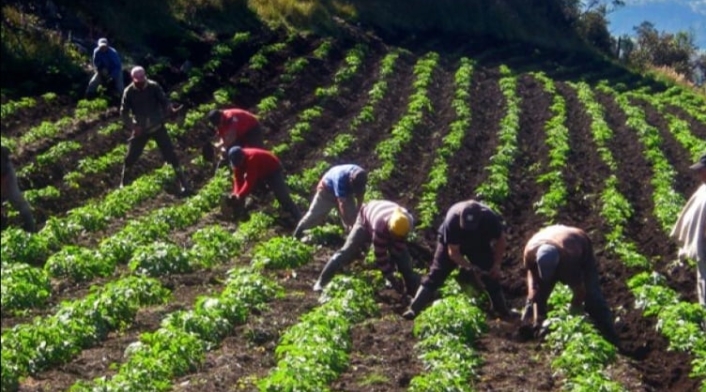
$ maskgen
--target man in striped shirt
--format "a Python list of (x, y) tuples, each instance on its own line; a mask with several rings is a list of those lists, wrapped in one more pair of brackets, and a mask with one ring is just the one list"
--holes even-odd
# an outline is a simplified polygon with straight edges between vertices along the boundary
[[(323, 269), (314, 287), (314, 291), (321, 291), (330, 281), (339, 269), (353, 261), (367, 241), (372, 241), (376, 266), (380, 269), (384, 276), (398, 292), (403, 292), (405, 287), (408, 295), (414, 293), (419, 281), (419, 276), (413, 271), (406, 241), (408, 234), (413, 230), (413, 218), (408, 211), (396, 203), (385, 200), (374, 200), (363, 205), (343, 247), (333, 255)], [(399, 271), (404, 280), (404, 285), (394, 276), (395, 268)]]

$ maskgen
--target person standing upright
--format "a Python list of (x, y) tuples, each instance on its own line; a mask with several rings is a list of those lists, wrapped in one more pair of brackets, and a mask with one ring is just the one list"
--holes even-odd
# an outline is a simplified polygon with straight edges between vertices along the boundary
[[(696, 261), (697, 267), (697, 293), (699, 303), (706, 308), (706, 153), (694, 164), (689, 168), (695, 173), (701, 184), (688, 201), (681, 211), (677, 221), (670, 234), (681, 246), (679, 253), (680, 258), (686, 257)], [(706, 319), (703, 324), (705, 330), (706, 328)]]
[(92, 63), (94, 70), (93, 76), (89, 82), (86, 92), (86, 98), (90, 99), (95, 96), (98, 86), (105, 81), (108, 77), (112, 78), (118, 95), (122, 95), (124, 90), (124, 83), (122, 69), (122, 63), (118, 52), (112, 47), (110, 47), (106, 38), (100, 38), (97, 43), (97, 47), (93, 50)]
[(163, 157), (174, 169), (182, 193), (190, 193), (190, 188), (164, 123), (166, 116), (176, 111), (170, 103), (160, 85), (156, 82), (147, 78), (145, 71), (141, 66), (136, 66), (131, 71), (132, 82), (124, 91), (120, 109), (120, 113), (125, 128), (131, 131), (128, 149), (122, 169), (120, 187), (127, 185), (126, 173), (135, 163), (142, 153), (146, 144), (150, 139), (154, 139)]

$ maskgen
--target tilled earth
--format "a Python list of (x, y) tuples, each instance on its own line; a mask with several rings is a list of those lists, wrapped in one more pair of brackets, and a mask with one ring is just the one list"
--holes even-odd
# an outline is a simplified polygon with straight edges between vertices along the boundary
[[(548, 169), (548, 150), (543, 126), (550, 117), (552, 98), (530, 71), (540, 70), (555, 78), (558, 93), (566, 102), (571, 151), (562, 175), (570, 191), (567, 205), (560, 212), (556, 222), (583, 227), (592, 237), (600, 266), (602, 289), (619, 320), (617, 328), (626, 348), (608, 372), (631, 391), (697, 391), (700, 381), (689, 378), (691, 356), (667, 350), (668, 343), (655, 329), (656, 319), (642, 317), (625, 282), (637, 273), (603, 250), (608, 227), (599, 214), (599, 196), (609, 170), (600, 158), (591, 134), (590, 119), (572, 88), (564, 82), (581, 75), (581, 63), (563, 64), (563, 74), (556, 65), (563, 60), (548, 52), (522, 58), (518, 52), (469, 44), (443, 51), (428, 92), (432, 106), (399, 156), (391, 179), (380, 186), (384, 196), (415, 211), (439, 147), (456, 115), (452, 104), (455, 74), (461, 55), (476, 59), (470, 90), (471, 125), (458, 152), (449, 160), (448, 181), (438, 194), (439, 215), (433, 225), (439, 225), (447, 208), (456, 201), (475, 197), (475, 189), (488, 178), (485, 168), (498, 145), (498, 133), (508, 105), (499, 87), (501, 63), (518, 70), (516, 92), (520, 99), (519, 151), (510, 173), (510, 195), (500, 208), (508, 229), (508, 250), (503, 265), (502, 283), (509, 303), (517, 309), (523, 304), (526, 291), (520, 256), (525, 242), (545, 221), (532, 208), (547, 189), (537, 178)], [(323, 148), (339, 134), (351, 132), (349, 124), (369, 100), (368, 91), (377, 80), (380, 61), (391, 48), (372, 40), (365, 60), (355, 76), (339, 86), (339, 94), (322, 102), (316, 95), (316, 88), (329, 86), (353, 42), (337, 40), (329, 57), (319, 62), (310, 56), (321, 41), (314, 38), (292, 40), (261, 69), (251, 69), (247, 62), (259, 45), (285, 39), (267, 34), (226, 62), (215, 72), (207, 75), (203, 86), (185, 98), (186, 109), (212, 100), (212, 91), (226, 85), (238, 91), (234, 104), (255, 111), (257, 102), (281, 88), (285, 93), (274, 112), (263, 119), (268, 147), (289, 141), (289, 131), (304, 110), (320, 103), (323, 115), (313, 121), (306, 139), (280, 156), (288, 173), (298, 173), (325, 158)], [(251, 315), (247, 323), (234, 329), (207, 358), (197, 371), (174, 380), (175, 391), (215, 391), (254, 390), (257, 378), (266, 375), (276, 364), (275, 350), (280, 335), (302, 315), (317, 305), (317, 296), (309, 289), (328, 258), (343, 242), (343, 238), (317, 250), (311, 263), (294, 271), (283, 271), (270, 274), (286, 289), (286, 296), (271, 303), (268, 309)], [(380, 313), (353, 328), (349, 368), (330, 386), (335, 391), (405, 391), (413, 377), (424, 370), (416, 355), (412, 323), (401, 318), (406, 302), (390, 289), (377, 293)], [(627, 234), (685, 301), (695, 301), (694, 272), (669, 268), (677, 250), (654, 218), (650, 169), (634, 130), (626, 125), (626, 117), (610, 95), (595, 93), (615, 136), (609, 147), (618, 161), (619, 189), (635, 208)], [(248, 264), (250, 247), (230, 263), (207, 272), (171, 276), (161, 280), (175, 292), (170, 304), (141, 310), (134, 324), (68, 362), (22, 381), (20, 391), (64, 391), (77, 381), (113, 375), (126, 347), (143, 333), (157, 329), (164, 314), (193, 306), (197, 296), (220, 292), (225, 272), (231, 267)], [(20, 147), (13, 159), (19, 169), (59, 140), (76, 140), (84, 148), (39, 173), (19, 180), (24, 190), (54, 185), (62, 192), (59, 200), (39, 201), (34, 206), (40, 224), (112, 191), (119, 181), (119, 165), (85, 179), (77, 191), (62, 183), (63, 174), (76, 169), (80, 158), (102, 155), (124, 142), (126, 135), (120, 132), (104, 138), (95, 131), (119, 119), (114, 106), (94, 120), (72, 125), (55, 138)], [(561, 389), (562, 378), (550, 368), (551, 354), (539, 342), (519, 342), (515, 333), (517, 325), (488, 316), (490, 331), (481, 338), (476, 347), (484, 362), (473, 385), (480, 391), (553, 391)], [(374, 120), (352, 131), (356, 138), (355, 146), (330, 163), (355, 162), (371, 170), (380, 166), (374, 147), (387, 136), (405, 113), (415, 77), (413, 67), (418, 58), (433, 48), (403, 43), (410, 51), (402, 53), (387, 84), (388, 92), (374, 108)], [(686, 198), (697, 188), (696, 180), (688, 175), (689, 154), (670, 133), (662, 114), (645, 102), (633, 102), (645, 110), (649, 122), (660, 129), (664, 152), (678, 174), (674, 188)], [(71, 112), (73, 103), (63, 97), (51, 105), (41, 102), (33, 108), (20, 110), (3, 123), (2, 132), (5, 137), (19, 137), (42, 118), (51, 121)], [(145, 202), (100, 233), (86, 233), (77, 243), (93, 246), (122, 228), (126, 222), (157, 208), (184, 202), (169, 190)], [(196, 190), (203, 186), (213, 173), (190, 164), (203, 140), (203, 131), (195, 130), (174, 142)], [(31, 316), (53, 314), (51, 305), (86, 295), (89, 285), (57, 281), (50, 306), (21, 317), (3, 316), (3, 331), (19, 323), (31, 322)], [(412, 246), (416, 267), (427, 269), (435, 243), (435, 228), (422, 230)], [(182, 244), (197, 227), (217, 223), (235, 231), (237, 227), (214, 211), (190, 230), (172, 233), (171, 239)], [(283, 65), (290, 57), (309, 56), (309, 65), (292, 81), (282, 81)], [(163, 164), (158, 152), (146, 153), (139, 162), (139, 174), (148, 173)], [(706, 135), (706, 127), (680, 108), (669, 108), (669, 112), (689, 122), (695, 135)], [(168, 93), (186, 81), (186, 76), (163, 78)], [(291, 224), (277, 225), (267, 236), (290, 234)], [(615, 70), (590, 69), (591, 74), (616, 76)], [(271, 197), (266, 195), (257, 208), (278, 213), (266, 204)], [(356, 273), (365, 267), (356, 263), (344, 273)], [(299, 195), (310, 200), (314, 191)]]

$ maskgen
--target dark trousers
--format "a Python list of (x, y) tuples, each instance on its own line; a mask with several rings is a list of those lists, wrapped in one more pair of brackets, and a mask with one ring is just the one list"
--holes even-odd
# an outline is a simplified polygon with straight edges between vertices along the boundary
[(298, 208), (292, 199), (287, 185), (285, 179), (283, 170), (280, 167), (276, 172), (265, 178), (263, 180), (269, 189), (273, 192), (281, 207), (290, 214), (293, 219), (298, 222), (301, 218), (301, 214)]
[[(480, 282), (472, 271), (460, 269), (457, 279), (460, 285), (471, 284), (478, 292), (486, 291), (489, 297), (494, 310), (500, 313), (506, 313), (508, 312), (501, 286), (499, 282), (488, 275), (484, 275), (480, 276)], [(438, 241), (433, 261), (428, 274), (422, 280), (421, 285), (432, 291), (436, 290), (442, 286), (448, 277), (458, 266), (448, 255), (448, 250), (446, 246)], [(481, 257), (471, 257), (471, 255), (465, 255), (475, 266), (484, 271), (488, 271), (492, 268), (493, 260)]]
[(179, 167), (179, 161), (174, 149), (174, 147), (165, 127), (161, 127), (150, 134), (143, 134), (136, 137), (132, 137), (128, 139), (128, 151), (124, 162), (127, 167), (131, 167), (141, 155), (145, 146), (150, 139), (154, 139), (165, 161), (175, 168)]

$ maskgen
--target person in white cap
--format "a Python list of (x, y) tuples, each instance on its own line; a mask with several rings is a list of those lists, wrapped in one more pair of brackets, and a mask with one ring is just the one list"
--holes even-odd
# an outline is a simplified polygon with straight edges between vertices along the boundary
[(470, 199), (455, 203), (448, 210), (444, 220), (438, 228), (437, 246), (428, 274), (423, 278), (412, 302), (402, 317), (413, 320), (431, 300), (435, 291), (442, 286), (451, 273), (458, 267), (457, 281), (465, 293), (470, 296), (483, 291), (487, 293), (493, 310), (499, 317), (512, 317), (511, 313), (507, 306), (499, 279), (501, 275), (501, 265), (506, 247), (505, 228), (501, 217), (488, 206), (475, 200)]
[(552, 225), (542, 229), (532, 236), (524, 248), (523, 261), (527, 276), (528, 297), (522, 319), (526, 326), (530, 315), (532, 315), (532, 326), (535, 332), (540, 331), (547, 312), (547, 301), (557, 282), (567, 284), (573, 293), (570, 309), (572, 313), (582, 313), (584, 308), (599, 330), (610, 343), (619, 346), (620, 341), (614, 327), (612, 313), (601, 291), (597, 265), (590, 238), (582, 229), (563, 225)]
[[(407, 210), (394, 202), (386, 200), (374, 200), (362, 205), (360, 209), (355, 222), (342, 248), (334, 254), (324, 267), (318, 279), (313, 288), (314, 291), (321, 291), (332, 279), (339, 269), (353, 261), (366, 243), (372, 242), (376, 265), (386, 279), (396, 291), (403, 293), (405, 289), (407, 294), (414, 293), (419, 281), (418, 275), (413, 271), (406, 241), (409, 234), (413, 229), (413, 217)], [(395, 270), (399, 271), (404, 280), (404, 285), (394, 275)]]
[(89, 83), (86, 92), (86, 98), (91, 98), (95, 96), (98, 86), (108, 78), (112, 78), (118, 95), (122, 95), (124, 88), (124, 84), (121, 59), (117, 51), (113, 48), (109, 46), (106, 38), (99, 38), (97, 45), (93, 52), (92, 61), (94, 70), (94, 74)]
[[(691, 197), (683, 208), (674, 227), (671, 232), (671, 237), (675, 239), (680, 244), (679, 255), (680, 258), (689, 258), (697, 262), (697, 294), (699, 303), (706, 308), (706, 153), (694, 164), (689, 168), (695, 173), (701, 184)], [(706, 319), (702, 323), (705, 330), (706, 328)]]
[(164, 125), (165, 117), (176, 110), (170, 103), (159, 83), (147, 78), (144, 68), (136, 65), (131, 71), (132, 82), (124, 91), (120, 109), (120, 113), (125, 128), (131, 131), (131, 135), (128, 141), (128, 149), (122, 169), (120, 187), (127, 185), (126, 173), (134, 164), (142, 153), (145, 146), (149, 139), (154, 139), (163, 157), (174, 169), (182, 193), (187, 193), (191, 191), (170, 138)]

